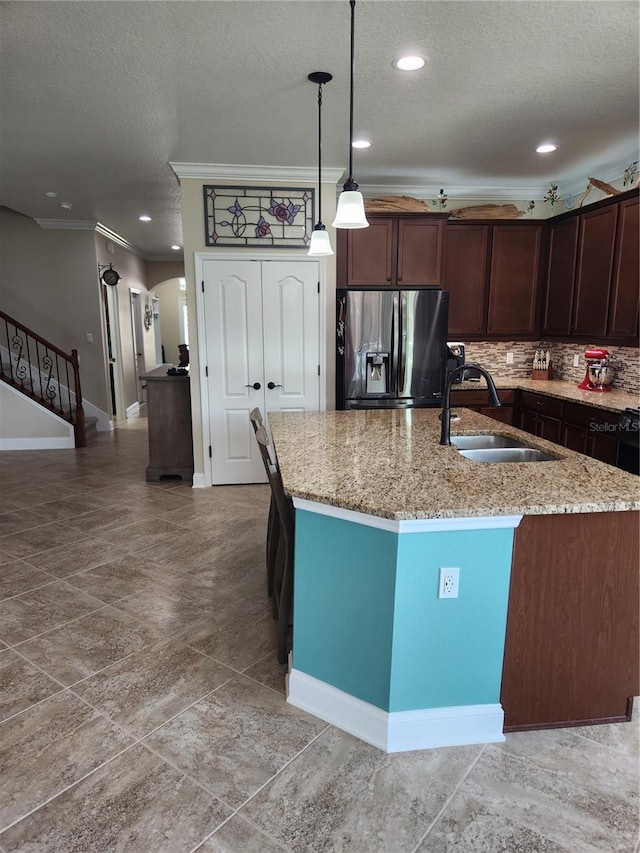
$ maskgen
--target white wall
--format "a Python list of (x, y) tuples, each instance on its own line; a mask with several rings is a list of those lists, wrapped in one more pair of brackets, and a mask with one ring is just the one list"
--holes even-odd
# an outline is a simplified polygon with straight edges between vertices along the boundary
[[(180, 289), (180, 278), (173, 278), (159, 284), (153, 288), (152, 294), (159, 299), (161, 333), (161, 338), (165, 353), (165, 363), (177, 365), (179, 360), (179, 354), (178, 345), (184, 343), (180, 321), (180, 300), (186, 296), (186, 292)], [(191, 337), (192, 331), (190, 323), (189, 333)]]
[(74, 438), (73, 427), (68, 423), (31, 400), (23, 394), (4, 383), (0, 383), (0, 450), (56, 448), (74, 448)]

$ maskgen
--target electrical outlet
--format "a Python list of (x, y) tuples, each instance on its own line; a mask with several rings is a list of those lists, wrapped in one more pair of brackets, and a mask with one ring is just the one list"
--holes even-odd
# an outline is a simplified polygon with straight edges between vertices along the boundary
[(88, 344), (92, 344), (93, 342), (93, 337), (92, 333), (86, 333), (86, 341)]
[(578, 367), (580, 364), (580, 356), (577, 354), (575, 354), (573, 360), (573, 365), (574, 367)]
[(509, 364), (513, 364), (514, 362), (514, 354), (511, 350), (506, 353), (506, 363)]
[(438, 598), (458, 598), (459, 580), (459, 567), (451, 568), (440, 568), (439, 579), (439, 587)]

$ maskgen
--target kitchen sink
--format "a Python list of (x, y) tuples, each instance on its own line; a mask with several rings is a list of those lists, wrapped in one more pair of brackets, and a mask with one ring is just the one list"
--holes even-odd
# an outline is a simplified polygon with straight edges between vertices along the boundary
[(459, 453), (466, 458), (476, 462), (489, 463), (539, 462), (554, 461), (558, 459), (558, 457), (539, 450), (521, 445), (517, 447), (497, 447), (470, 449), (459, 449)]
[(451, 436), (451, 443), (461, 450), (504, 448), (526, 448), (527, 446), (518, 440), (510, 437), (498, 435), (466, 435), (462, 436)]

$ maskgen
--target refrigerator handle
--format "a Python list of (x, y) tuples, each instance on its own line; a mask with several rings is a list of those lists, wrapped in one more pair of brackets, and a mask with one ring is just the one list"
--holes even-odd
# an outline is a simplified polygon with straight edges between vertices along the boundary
[(399, 314), (399, 295), (397, 292), (393, 294), (393, 313), (392, 336), (392, 352), (393, 368), (391, 374), (393, 378), (393, 387), (389, 388), (391, 395), (397, 395), (399, 390), (398, 382), (399, 360), (400, 327)]
[(398, 375), (399, 379), (399, 386), (397, 392), (398, 397), (403, 393), (405, 386), (406, 360), (406, 311), (406, 294), (401, 291), (398, 295), (400, 303), (399, 339), (398, 343), (399, 355), (400, 358)]

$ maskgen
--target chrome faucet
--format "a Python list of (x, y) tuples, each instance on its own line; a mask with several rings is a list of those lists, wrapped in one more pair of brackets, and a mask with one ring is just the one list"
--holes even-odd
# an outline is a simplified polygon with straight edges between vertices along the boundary
[(450, 434), (450, 399), (453, 380), (467, 369), (471, 368), (477, 370), (485, 379), (487, 383), (490, 399), (491, 406), (500, 407), (501, 403), (493, 380), (489, 373), (485, 369), (475, 362), (467, 362), (466, 364), (460, 365), (450, 372), (448, 377), (445, 390), (441, 415), (441, 432), (440, 445), (451, 445)]

